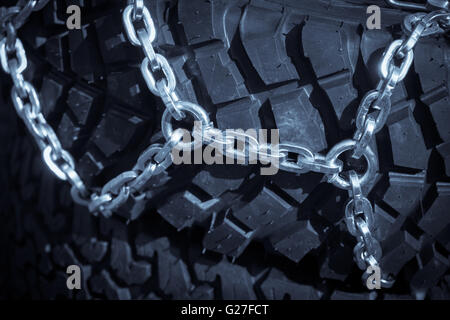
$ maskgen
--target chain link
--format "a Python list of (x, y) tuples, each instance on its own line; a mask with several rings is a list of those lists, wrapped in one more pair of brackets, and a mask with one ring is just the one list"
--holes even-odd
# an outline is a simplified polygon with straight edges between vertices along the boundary
[[(17, 7), (13, 10), (6, 11), (16, 13), (2, 16), (1, 30), (6, 29), (7, 34), (0, 42), (0, 56), (1, 66), (4, 72), (10, 75), (13, 82), (11, 93), (13, 104), (18, 114), (23, 120), (26, 126), (33, 136), (42, 152), (42, 156), (44, 161), (50, 170), (60, 179), (69, 182), (76, 189), (79, 194), (86, 195), (88, 190), (75, 170), (75, 163), (73, 158), (67, 151), (63, 149), (59, 140), (53, 129), (47, 122), (42, 112), (39, 98), (35, 87), (30, 83), (24, 80), (23, 74), (27, 68), (28, 62), (22, 41), (16, 37), (16, 28), (20, 27), (33, 10), (42, 9), (47, 2), (34, 0), (28, 2), (22, 7)], [(9, 41), (13, 45), (8, 45)]]
[[(351, 170), (349, 173), (349, 179), (351, 187), (349, 191), (350, 198), (345, 209), (345, 221), (350, 234), (357, 238), (357, 243), (354, 249), (355, 260), (358, 266), (361, 270), (365, 270), (370, 266), (374, 267), (379, 266), (382, 255), (382, 249), (380, 243), (373, 235), (374, 218), (372, 205), (368, 199), (362, 194), (361, 181), (355, 171)], [(393, 277), (382, 273), (381, 285), (387, 288), (391, 287), (394, 283)], [(366, 274), (362, 276), (366, 278)]]

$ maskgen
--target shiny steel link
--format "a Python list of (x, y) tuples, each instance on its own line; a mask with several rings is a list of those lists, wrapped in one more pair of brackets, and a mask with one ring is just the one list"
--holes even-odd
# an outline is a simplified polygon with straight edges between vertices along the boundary
[[(12, 27), (15, 29), (20, 29), (26, 21), (33, 11), (38, 11), (44, 8), (49, 1), (50, 0), (19, 0), (16, 6), (6, 9), (6, 14), (0, 17), (0, 27), (7, 22), (11, 22)], [(1, 31), (0, 33), (0, 39), (1, 37)]]
[(140, 21), (143, 17), (143, 12), (145, 7), (144, 4), (144, 0), (136, 0), (134, 1), (133, 16), (133, 20), (136, 21)]
[[(350, 199), (347, 204), (345, 210), (346, 223), (349, 233), (357, 238), (357, 244), (354, 249), (355, 260), (358, 266), (361, 270), (365, 270), (370, 266), (379, 266), (382, 255), (382, 250), (380, 242), (372, 235), (374, 219), (372, 206), (369, 200), (363, 195), (361, 187), (361, 182), (356, 172), (352, 170), (349, 173), (349, 179), (351, 186), (349, 193)], [(391, 287), (396, 280), (382, 272), (381, 286), (387, 288)], [(367, 280), (367, 273), (363, 273), (363, 281)]]
[(44, 149), (43, 154), (43, 158), (45, 162), (50, 169), (59, 179), (64, 181), (68, 179), (66, 172), (65, 172), (67, 168), (75, 169), (75, 165), (74, 161), (71, 155), (67, 151), (63, 150), (59, 156), (55, 154), (51, 146), (49, 145)]
[[(211, 127), (211, 122), (209, 116), (205, 110), (200, 106), (194, 103), (183, 101), (179, 101), (179, 107), (181, 111), (186, 112), (192, 115), (195, 120), (203, 122), (201, 127), (205, 129)], [(166, 140), (170, 140), (170, 137), (173, 135), (174, 131), (172, 123), (173, 115), (167, 108), (162, 117), (161, 126), (162, 132)], [(197, 148), (203, 141), (195, 140), (190, 143), (180, 142), (177, 147), (184, 150), (189, 150)]]
[[(16, 71), (19, 74), (23, 73), (27, 67), (27, 60), (24, 48), (21, 40), (18, 37), (15, 41), (14, 49), (8, 53), (14, 52), (16, 56), (16, 60), (18, 64)], [(0, 43), (0, 59), (2, 67), (5, 73), (9, 74), (11, 73), (9, 64), (13, 60), (8, 59), (7, 45), (6, 44), (7, 39), (5, 37)]]
[[(366, 147), (363, 151), (362, 155), (364, 156), (367, 162), (367, 168), (365, 173), (360, 179), (361, 185), (365, 185), (370, 183), (375, 177), (375, 175), (378, 169), (378, 160), (376, 156), (370, 147)], [(353, 140), (344, 140), (336, 145), (330, 150), (326, 156), (326, 160), (331, 163), (337, 165), (339, 158), (343, 153), (347, 151), (354, 150), (357, 146), (357, 142)], [(338, 173), (334, 173), (336, 174), (328, 175), (328, 182), (333, 184), (339, 188), (347, 190), (351, 188), (350, 182), (343, 177)]]
[[(149, 11), (144, 4), (142, 0), (135, 0), (134, 3), (129, 5), (124, 11), (123, 16), (123, 20), (127, 35), (130, 41), (133, 45), (141, 47), (146, 56), (141, 65), (141, 72), (150, 91), (155, 95), (161, 97), (164, 103), (175, 119), (179, 121), (186, 116), (179, 110), (178, 105), (179, 99), (175, 92), (176, 84), (176, 79), (172, 68), (165, 57), (156, 53), (153, 47), (153, 43), (156, 38), (156, 31), (153, 20)], [(135, 30), (133, 23), (142, 19), (144, 20), (145, 29)], [(160, 79), (155, 79), (155, 71), (161, 70), (164, 77)]]
[(403, 80), (408, 72), (411, 66), (413, 59), (414, 55), (412, 50), (407, 51), (406, 55), (403, 59), (402, 63), (399, 67), (395, 65), (394, 58), (399, 49), (403, 44), (404, 40), (394, 40), (388, 48), (383, 57), (380, 67), (380, 74), (383, 79), (388, 79), (392, 67), (393, 73), (393, 80), (397, 83)]
[[(182, 139), (182, 133), (176, 130), (165, 145), (155, 144), (151, 146), (142, 153), (132, 171), (122, 173), (110, 181), (104, 186), (99, 194), (94, 194), (91, 198), (91, 202), (86, 202), (91, 212), (95, 212), (99, 211), (106, 217), (110, 217), (112, 213), (125, 203), (133, 193), (140, 193), (150, 179), (166, 170), (172, 164), (172, 160), (170, 152)], [(76, 194), (75, 197), (79, 198)]]
[[(165, 57), (159, 54), (156, 54), (156, 60), (158, 63), (160, 68), (163, 72), (165, 76), (165, 79), (160, 79), (158, 82), (165, 81), (164, 87), (170, 93), (174, 91), (176, 87), (176, 81), (174, 73), (169, 63)], [(152, 72), (149, 69), (149, 59), (145, 58), (141, 66), (141, 71), (147, 84), (147, 85), (152, 93), (157, 96), (161, 96), (162, 93), (160, 91), (157, 87), (157, 81), (155, 79)]]
[[(25, 51), (21, 40), (16, 37), (16, 33), (15, 26), (19, 28), (34, 9), (40, 9), (46, 4), (46, 1), (39, 1), (33, 0), (26, 3), (22, 9), (16, 10), (17, 14), (8, 17), (15, 23), (9, 23), (7, 30), (8, 36), (4, 38), (0, 41), (0, 60), (2, 68), (6, 74), (10, 74), (13, 84), (11, 92), (11, 96), (13, 104), (18, 114), (23, 120), (28, 129), (33, 136), (42, 152), (43, 161), (53, 173), (60, 179), (69, 182), (76, 189), (79, 194), (86, 195), (87, 191), (85, 186), (76, 172), (74, 159), (67, 151), (62, 148), (61, 144), (54, 131), (47, 122), (41, 111), (41, 104), (36, 90), (32, 84), (24, 80), (23, 73), (26, 70), (28, 63)], [(14, 44), (8, 47), (7, 42), (10, 41)]]
[(365, 150), (369, 145), (375, 133), (376, 125), (376, 121), (371, 114), (369, 115), (365, 122), (364, 127), (356, 131), (353, 140), (357, 141), (352, 157), (358, 159), (363, 155)]
[(28, 95), (25, 91), (25, 80), (23, 76), (23, 74), (18, 72), (17, 67), (18, 65), (16, 60), (11, 60), (9, 64), (10, 70), (10, 75), (13, 82), (13, 88), (14, 88), (16, 92), (18, 97), (23, 98), (24, 98)]
[(144, 29), (139, 29), (137, 32), (140, 41), (142, 45), (142, 50), (143, 50), (146, 57), (148, 58), (150, 67), (153, 72), (159, 69), (160, 68), (160, 64), (158, 63), (156, 53), (154, 48), (152, 44), (149, 40), (149, 36), (148, 32)]
[[(133, 22), (140, 20), (134, 20), (133, 16), (135, 11), (135, 5), (130, 5), (126, 7), (123, 13), (123, 20), (126, 33), (130, 42), (135, 46), (142, 46), (142, 45), (138, 38), (135, 27), (134, 28)], [(148, 40), (151, 44), (156, 38), (156, 31), (153, 20), (149, 11), (145, 5), (142, 9), (142, 16), (146, 29), (148, 33)]]
[[(304, 163), (306, 162), (306, 159), (310, 159), (310, 163), (313, 163), (315, 159), (315, 155), (308, 149), (304, 147), (295, 145), (287, 144), (281, 144), (279, 147), (279, 152), (286, 155), (279, 160), (281, 160), (279, 165), (281, 170), (282, 170), (299, 174), (308, 172), (309, 170)], [(297, 158), (295, 162), (290, 161), (288, 158), (288, 152), (296, 154)]]
[[(414, 56), (413, 49), (422, 36), (430, 34), (429, 28), (438, 20), (450, 17), (449, 12), (439, 11), (426, 14), (421, 13), (406, 17), (404, 24), (404, 30), (409, 28), (410, 34), (406, 39), (393, 41), (384, 54), (380, 66), (380, 74), (381, 80), (378, 85), (376, 90), (370, 91), (363, 99), (358, 109), (356, 120), (357, 130), (353, 138), (357, 143), (352, 155), (352, 157), (358, 159), (363, 155), (364, 151), (369, 145), (375, 134), (379, 132), (384, 126), (391, 111), (391, 103), (390, 99), (393, 90), (397, 84), (405, 78), (411, 66)], [(400, 66), (396, 66), (395, 59), (402, 61)], [(412, 28), (413, 23), (416, 26)], [(414, 23), (411, 19), (415, 19)], [(369, 113), (371, 109), (373, 112)], [(376, 113), (376, 115), (370, 115)]]
[(400, 0), (386, 0), (388, 3), (394, 7), (395, 7), (407, 10), (413, 10), (426, 11), (427, 9), (426, 5), (417, 3)]

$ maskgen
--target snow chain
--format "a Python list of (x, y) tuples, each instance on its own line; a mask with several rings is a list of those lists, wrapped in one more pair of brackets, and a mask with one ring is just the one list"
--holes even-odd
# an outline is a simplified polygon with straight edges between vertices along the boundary
[[(153, 19), (143, 0), (133, 0), (123, 11), (123, 23), (128, 38), (132, 45), (141, 48), (146, 56), (141, 65), (141, 72), (150, 91), (161, 98), (166, 108), (162, 118), (161, 127), (166, 143), (150, 145), (140, 156), (132, 170), (121, 173), (98, 190), (89, 190), (78, 175), (72, 155), (62, 147), (56, 134), (42, 114), (40, 102), (35, 87), (24, 79), (23, 75), (28, 63), (23, 45), (16, 33), (33, 11), (41, 10), (49, 0), (20, 0), (15, 7), (0, 10), (0, 59), (3, 70), (10, 75), (13, 82), (11, 97), (16, 110), (37, 143), (47, 166), (59, 179), (68, 181), (71, 185), (71, 194), (76, 203), (87, 207), (95, 215), (101, 214), (108, 218), (132, 196), (144, 195), (143, 190), (150, 179), (168, 169), (172, 164), (171, 150), (182, 143), (183, 131), (173, 129), (172, 122), (185, 119), (187, 113), (202, 124), (203, 143), (213, 141), (227, 146), (227, 156), (236, 157), (241, 151), (234, 149), (229, 153), (229, 141), (213, 139), (223, 133), (214, 126), (205, 110), (197, 104), (181, 100), (175, 91), (177, 84), (173, 69), (163, 55), (156, 53), (153, 43), (157, 35)], [(277, 149), (267, 145), (261, 145), (251, 136), (244, 134), (240, 138), (250, 149), (264, 159), (276, 158), (280, 159), (280, 169), (298, 174), (312, 171), (325, 174), (329, 183), (348, 191), (350, 198), (345, 209), (345, 220), (348, 230), (358, 240), (354, 250), (356, 263), (360, 269), (365, 270), (370, 266), (378, 268), (382, 254), (380, 243), (373, 235), (373, 208), (362, 189), (374, 181), (378, 169), (378, 158), (370, 146), (375, 134), (383, 128), (391, 111), (391, 96), (395, 86), (406, 77), (414, 58), (414, 47), (422, 37), (447, 31), (450, 25), (450, 15), (447, 1), (441, 1), (445, 5), (434, 12), (409, 14), (402, 23), (405, 35), (402, 39), (393, 41), (384, 53), (379, 69), (380, 80), (376, 88), (365, 95), (358, 108), (356, 119), (356, 131), (352, 139), (345, 140), (337, 144), (325, 155), (315, 153), (304, 146), (295, 144), (280, 144)], [(354, 159), (365, 158), (367, 165), (365, 173), (359, 176), (354, 169), (344, 173), (340, 155), (350, 150)], [(393, 5), (405, 9), (426, 10), (426, 7), (403, 1), (387, 1)], [(390, 288), (394, 283), (393, 276), (382, 274), (381, 286)], [(295, 162), (288, 158), (288, 153), (297, 155)], [(143, 27), (136, 30), (135, 25), (139, 21)], [(191, 132), (194, 137), (199, 132)], [(428, 1), (435, 4), (439, 1)]]

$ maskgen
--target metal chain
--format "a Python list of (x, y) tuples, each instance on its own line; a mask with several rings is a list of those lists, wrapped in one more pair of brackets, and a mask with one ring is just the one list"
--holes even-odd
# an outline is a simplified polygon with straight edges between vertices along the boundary
[(76, 189), (79, 194), (87, 195), (87, 190), (84, 184), (75, 170), (75, 163), (73, 157), (63, 148), (56, 134), (53, 129), (47, 122), (42, 112), (39, 98), (35, 88), (32, 84), (24, 80), (23, 74), (27, 67), (28, 62), (22, 41), (16, 35), (16, 26), (21, 26), (32, 11), (43, 7), (48, 1), (42, 1), (30, 0), (25, 4), (23, 8), (17, 7), (13, 10), (7, 12), (15, 12), (15, 14), (7, 14), (7, 18), (2, 19), (2, 29), (6, 29), (6, 35), (0, 42), (0, 58), (2, 69), (12, 77), (13, 85), (11, 92), (11, 97), (17, 113), (22, 119), (36, 141), (41, 150), (44, 161), (49, 168), (59, 179), (67, 181)]
[[(97, 191), (88, 191), (76, 171), (74, 158), (63, 148), (54, 131), (46, 121), (42, 113), (39, 98), (33, 85), (24, 80), (23, 73), (26, 69), (28, 62), (21, 40), (16, 36), (16, 32), (33, 10), (42, 9), (49, 0), (20, 0), (18, 6), (0, 10), (0, 60), (3, 70), (11, 76), (13, 83), (11, 94), (14, 106), (41, 149), (44, 161), (53, 173), (62, 180), (67, 180), (72, 184), (71, 194), (76, 203), (86, 206), (95, 215), (101, 213), (108, 218), (131, 197), (145, 197), (144, 189), (151, 178), (162, 173), (172, 165), (171, 151), (174, 147), (191, 150), (204, 144), (213, 142), (224, 147), (224, 156), (235, 158), (247, 159), (252, 156), (258, 156), (261, 161), (270, 161), (274, 158), (278, 158), (280, 169), (299, 174), (307, 172), (323, 173), (336, 187), (349, 191), (350, 198), (345, 209), (345, 219), (348, 230), (358, 241), (354, 250), (356, 262), (361, 269), (379, 266), (382, 253), (380, 243), (373, 237), (373, 209), (369, 200), (362, 194), (362, 188), (374, 181), (378, 168), (378, 159), (370, 146), (374, 136), (384, 127), (391, 110), (391, 95), (397, 84), (406, 77), (414, 58), (413, 49), (421, 37), (448, 31), (450, 24), (450, 14), (447, 9), (428, 13), (418, 13), (406, 17), (403, 26), (406, 36), (402, 39), (393, 41), (384, 53), (380, 66), (380, 80), (376, 88), (365, 95), (358, 108), (356, 119), (356, 131), (352, 139), (345, 140), (337, 144), (325, 155), (315, 153), (305, 146), (287, 143), (278, 145), (259, 143), (255, 137), (247, 133), (234, 133), (232, 141), (227, 137), (225, 132), (215, 128), (204, 108), (194, 103), (181, 100), (176, 91), (177, 82), (175, 74), (166, 57), (156, 52), (153, 44), (157, 35), (153, 19), (143, 0), (131, 0), (123, 13), (123, 24), (130, 43), (143, 50), (145, 57), (141, 64), (141, 72), (150, 91), (161, 98), (166, 108), (161, 120), (161, 129), (166, 142), (149, 146), (140, 156), (132, 170), (121, 173)], [(195, 142), (183, 143), (184, 130), (173, 128), (172, 121), (186, 120), (186, 113), (202, 124), (200, 133), (194, 128), (191, 134)], [(339, 158), (350, 150), (354, 159), (366, 158), (367, 167), (364, 173), (359, 175), (352, 169), (345, 174), (343, 162)], [(394, 281), (389, 275), (384, 275), (382, 281), (383, 287), (391, 287)], [(249, 148), (241, 150), (234, 147), (236, 139)]]
[[(378, 267), (382, 256), (382, 251), (380, 243), (373, 235), (373, 226), (374, 222), (373, 209), (371, 203), (363, 194), (361, 187), (361, 182), (354, 170), (349, 171), (349, 178), (351, 186), (349, 193), (350, 199), (347, 203), (345, 210), (345, 220), (349, 233), (357, 238), (357, 244), (354, 249), (354, 254), (357, 265), (361, 270), (366, 270), (368, 266)], [(391, 275), (387, 275), (383, 273), (381, 279), (381, 285), (386, 288), (391, 288), (395, 281)], [(363, 277), (367, 277), (367, 273), (364, 273)]]

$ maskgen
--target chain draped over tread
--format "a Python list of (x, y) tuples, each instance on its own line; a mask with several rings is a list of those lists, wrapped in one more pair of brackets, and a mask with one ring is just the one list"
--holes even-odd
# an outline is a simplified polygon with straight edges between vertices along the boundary
[[(298, 174), (311, 171), (325, 174), (329, 182), (342, 189), (348, 190), (350, 198), (345, 209), (345, 220), (349, 233), (357, 238), (357, 244), (354, 249), (356, 263), (362, 269), (379, 266), (382, 253), (380, 244), (372, 235), (374, 218), (372, 205), (362, 191), (362, 187), (368, 185), (375, 178), (378, 168), (378, 160), (370, 145), (373, 138), (384, 126), (391, 111), (390, 97), (396, 85), (406, 77), (414, 58), (413, 49), (421, 37), (443, 32), (450, 27), (450, 15), (448, 9), (427, 13), (417, 13), (406, 17), (403, 26), (406, 36), (402, 39), (393, 41), (384, 53), (380, 66), (380, 80), (376, 88), (366, 94), (359, 105), (356, 117), (356, 131), (353, 138), (340, 142), (325, 155), (313, 152), (304, 146), (288, 143), (277, 145), (261, 144), (251, 135), (244, 133), (235, 135), (231, 141), (224, 132), (214, 127), (206, 111), (199, 105), (181, 100), (176, 92), (177, 81), (173, 70), (166, 57), (156, 52), (153, 43), (157, 36), (153, 19), (143, 0), (134, 0), (123, 11), (123, 23), (128, 38), (131, 44), (142, 49), (145, 55), (141, 65), (141, 72), (150, 91), (161, 98), (166, 108), (161, 121), (162, 132), (166, 142), (149, 146), (140, 156), (132, 170), (121, 173), (103, 186), (100, 191), (89, 192), (75, 169), (75, 161), (68, 151), (64, 150), (56, 134), (44, 117), (36, 89), (22, 77), (28, 63), (22, 42), (16, 35), (16, 30), (21, 27), (32, 12), (43, 8), (49, 0), (20, 0), (17, 6), (0, 11), (0, 60), (3, 70), (11, 76), (13, 83), (11, 97), (16, 110), (39, 146), (45, 163), (59, 179), (66, 180), (72, 185), (71, 194), (75, 202), (86, 207), (95, 215), (102, 214), (108, 218), (132, 196), (145, 196), (144, 188), (149, 180), (172, 166), (171, 151), (175, 148), (190, 149), (211, 142), (225, 147), (225, 156), (247, 158), (250, 154), (259, 155), (262, 162), (277, 158), (280, 169)], [(186, 118), (187, 112), (202, 124), (200, 132), (193, 130), (194, 142), (182, 143), (184, 131), (180, 129), (173, 130), (172, 120), (180, 121)], [(342, 154), (351, 150), (354, 159), (366, 158), (367, 170), (363, 175), (358, 175), (355, 171), (343, 172), (343, 162), (339, 159)], [(391, 287), (395, 281), (390, 275), (383, 275), (381, 286)], [(236, 139), (248, 147), (249, 153), (234, 147)], [(143, 22), (144, 27), (136, 30), (136, 22)], [(394, 5), (402, 1), (388, 1)], [(289, 154), (294, 154), (296, 159), (289, 158)]]

